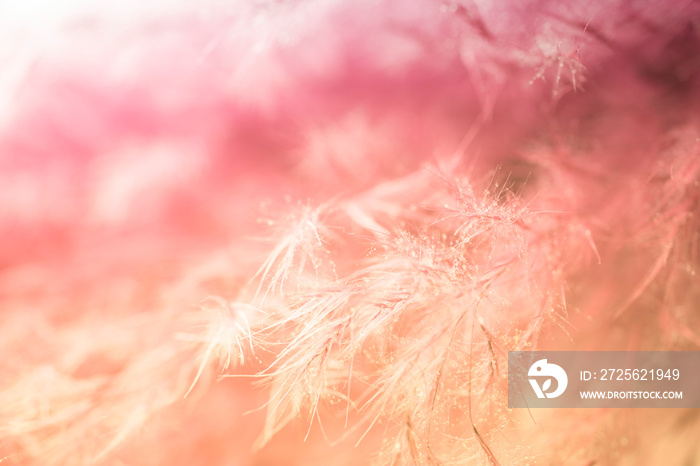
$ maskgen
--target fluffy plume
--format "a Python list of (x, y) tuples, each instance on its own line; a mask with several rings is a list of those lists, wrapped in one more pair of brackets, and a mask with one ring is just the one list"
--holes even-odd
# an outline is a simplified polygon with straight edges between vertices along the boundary
[(3, 43), (0, 47), (0, 301), (1, 305), (0, 462), (10, 465), (268, 464), (487, 465), (696, 464), (700, 423), (692, 410), (511, 410), (507, 408), (507, 352), (514, 350), (699, 350), (698, 254), (700, 175), (700, 9), (697, 2), (575, 1), (376, 1), (184, 2), (166, 0), (147, 3), (34, 2), (2, 6)]

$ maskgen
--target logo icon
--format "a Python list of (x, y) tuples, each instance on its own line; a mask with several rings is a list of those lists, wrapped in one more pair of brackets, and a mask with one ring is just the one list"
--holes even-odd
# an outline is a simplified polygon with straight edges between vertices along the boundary
[[(566, 389), (568, 382), (568, 378), (566, 372), (559, 365), (548, 363), (546, 359), (542, 359), (535, 362), (528, 371), (529, 381), (538, 398), (555, 398), (561, 395)], [(547, 392), (551, 387), (552, 379), (555, 379), (557, 383), (555, 391)], [(534, 377), (540, 378), (548, 377), (541, 386)]]

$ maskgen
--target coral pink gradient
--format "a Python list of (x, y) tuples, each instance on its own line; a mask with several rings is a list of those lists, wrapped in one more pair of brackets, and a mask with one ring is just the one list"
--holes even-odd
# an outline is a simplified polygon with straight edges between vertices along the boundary
[(10, 465), (571, 465), (700, 465), (700, 419), (695, 410), (511, 410), (507, 408), (507, 352), (514, 350), (699, 350), (700, 4), (694, 1), (413, 0), (197, 1), (108, 2), (31, 0), (0, 5), (0, 445), (0, 463)]

